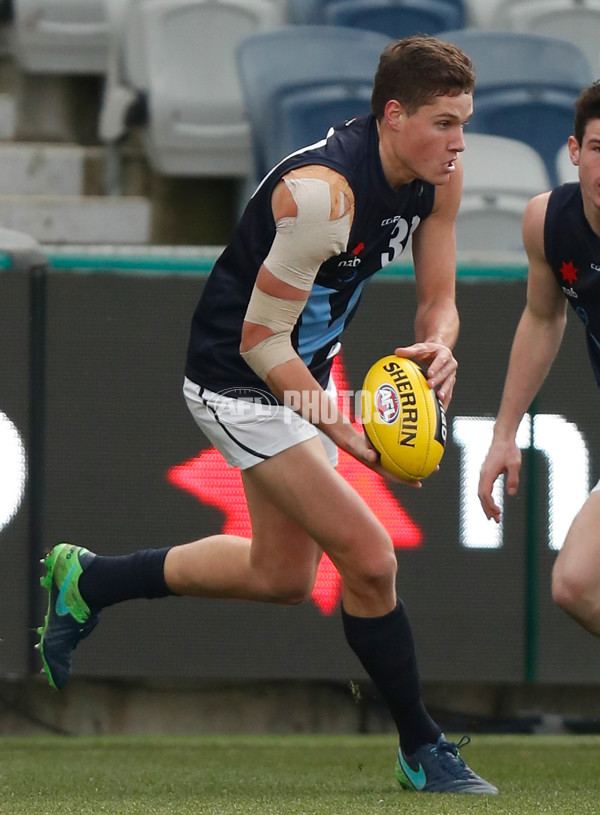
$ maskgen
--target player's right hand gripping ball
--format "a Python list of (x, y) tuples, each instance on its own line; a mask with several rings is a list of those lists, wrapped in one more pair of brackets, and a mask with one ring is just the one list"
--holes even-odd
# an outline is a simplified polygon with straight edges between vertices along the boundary
[(391, 355), (383, 358), (374, 363), (367, 373), (364, 381), (361, 403), (362, 416), (365, 432), (373, 447), (379, 452), (381, 463), (385, 469), (406, 481), (416, 481), (424, 479), (435, 470), (443, 455), (446, 438), (446, 419), (444, 410), (435, 392), (428, 387), (426, 378), (418, 364), (412, 360)]

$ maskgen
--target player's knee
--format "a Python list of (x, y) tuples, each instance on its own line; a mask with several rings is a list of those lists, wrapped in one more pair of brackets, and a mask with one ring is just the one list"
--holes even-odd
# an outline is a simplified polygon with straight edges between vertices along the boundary
[(384, 592), (391, 586), (395, 585), (397, 569), (397, 561), (393, 549), (381, 551), (381, 552), (360, 562), (355, 570), (349, 577), (355, 588), (362, 587), (364, 591)]
[(589, 593), (588, 581), (579, 573), (573, 572), (560, 568), (554, 568), (552, 575), (552, 581), (551, 588), (553, 601), (561, 608), (568, 613), (579, 617), (585, 605), (587, 605)]

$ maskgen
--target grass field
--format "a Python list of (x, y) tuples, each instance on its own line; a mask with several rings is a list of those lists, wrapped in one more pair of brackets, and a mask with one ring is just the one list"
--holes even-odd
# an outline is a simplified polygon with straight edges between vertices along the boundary
[(501, 815), (546, 815), (586, 815), (600, 812), (600, 736), (548, 736), (478, 735), (461, 753), (470, 765), (500, 788), (499, 797), (418, 794), (401, 791), (394, 779), (394, 738), (389, 736), (277, 736), (135, 737), (5, 737), (0, 740), (0, 815), (213, 815), (344, 815), (386, 813), (453, 815), (460, 813), (494, 813)]

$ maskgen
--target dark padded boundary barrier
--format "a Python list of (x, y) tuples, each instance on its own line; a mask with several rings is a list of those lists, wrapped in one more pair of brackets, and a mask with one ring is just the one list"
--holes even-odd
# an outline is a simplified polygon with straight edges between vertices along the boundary
[[(43, 614), (37, 559), (57, 540), (71, 540), (108, 555), (142, 547), (173, 545), (224, 530), (243, 530), (245, 520), (236, 474), (223, 466), (196, 429), (180, 394), (189, 322), (215, 252), (181, 254), (161, 265), (165, 252), (135, 258), (105, 251), (84, 255), (45, 247), (46, 266), (38, 257), (29, 268), (17, 268), (11, 253), (0, 255), (0, 411), (16, 426), (27, 452), (28, 488), (14, 516), (0, 530), (4, 567), (2, 571), (0, 675), (11, 679), (39, 669), (31, 645), (32, 622)], [(459, 541), (465, 489), (465, 449), (451, 435), (441, 469), (418, 491), (396, 485), (354, 480), (394, 530), (399, 564), (398, 588), (412, 616), (424, 680), (567, 683), (596, 682), (600, 660), (594, 641), (551, 605), (548, 576), (556, 553), (548, 548), (549, 525), (562, 498), (553, 494), (553, 515), (549, 510), (548, 457), (534, 449), (527, 455), (520, 497), (506, 501), (502, 546), (467, 550)], [(140, 601), (105, 610), (97, 633), (76, 652), (76, 675), (93, 679), (342, 680), (363, 675), (343, 639), (339, 617), (339, 581), (332, 570), (323, 572), (313, 601), (293, 608), (214, 601), (170, 598), (159, 602)], [(511, 341), (525, 298), (524, 266), (520, 259), (501, 274), (502, 264), (465, 263), (459, 268), (458, 297), (463, 329), (456, 351), (461, 371), (448, 422), (460, 417), (492, 419), (499, 402)], [(359, 390), (364, 372), (375, 358), (411, 341), (415, 299), (408, 266), (374, 280), (365, 291), (361, 308), (344, 341), (341, 372), (348, 390)], [(598, 478), (597, 395), (585, 355), (581, 325), (570, 319), (563, 350), (534, 408), (539, 415), (561, 416), (575, 424), (589, 453), (591, 484)], [(531, 467), (536, 473), (534, 496), (526, 490)]]

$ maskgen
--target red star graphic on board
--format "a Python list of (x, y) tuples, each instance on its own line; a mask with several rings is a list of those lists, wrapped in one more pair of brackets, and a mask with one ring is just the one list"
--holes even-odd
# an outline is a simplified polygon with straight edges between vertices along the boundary
[[(167, 472), (167, 480), (175, 486), (196, 496), (200, 502), (214, 507), (222, 511), (224, 517), (221, 533), (251, 538), (251, 527), (239, 470), (228, 467), (220, 453), (214, 448), (208, 448), (192, 459), (172, 467)], [(340, 451), (338, 471), (362, 496), (386, 528), (396, 548), (415, 548), (421, 545), (422, 533), (417, 524), (409, 517), (387, 485), (385, 479), (362, 465), (347, 453)], [(335, 610), (341, 597), (341, 578), (330, 559), (324, 554), (320, 564), (312, 597), (313, 602), (324, 615), (331, 615)], [(338, 404), (349, 389), (343, 365), (339, 356), (335, 360), (332, 372), (338, 391)], [(360, 422), (354, 421), (355, 429), (361, 430)]]
[(577, 280), (577, 276), (578, 270), (571, 261), (567, 262), (563, 261), (560, 270), (560, 272), (565, 282), (571, 285)]

